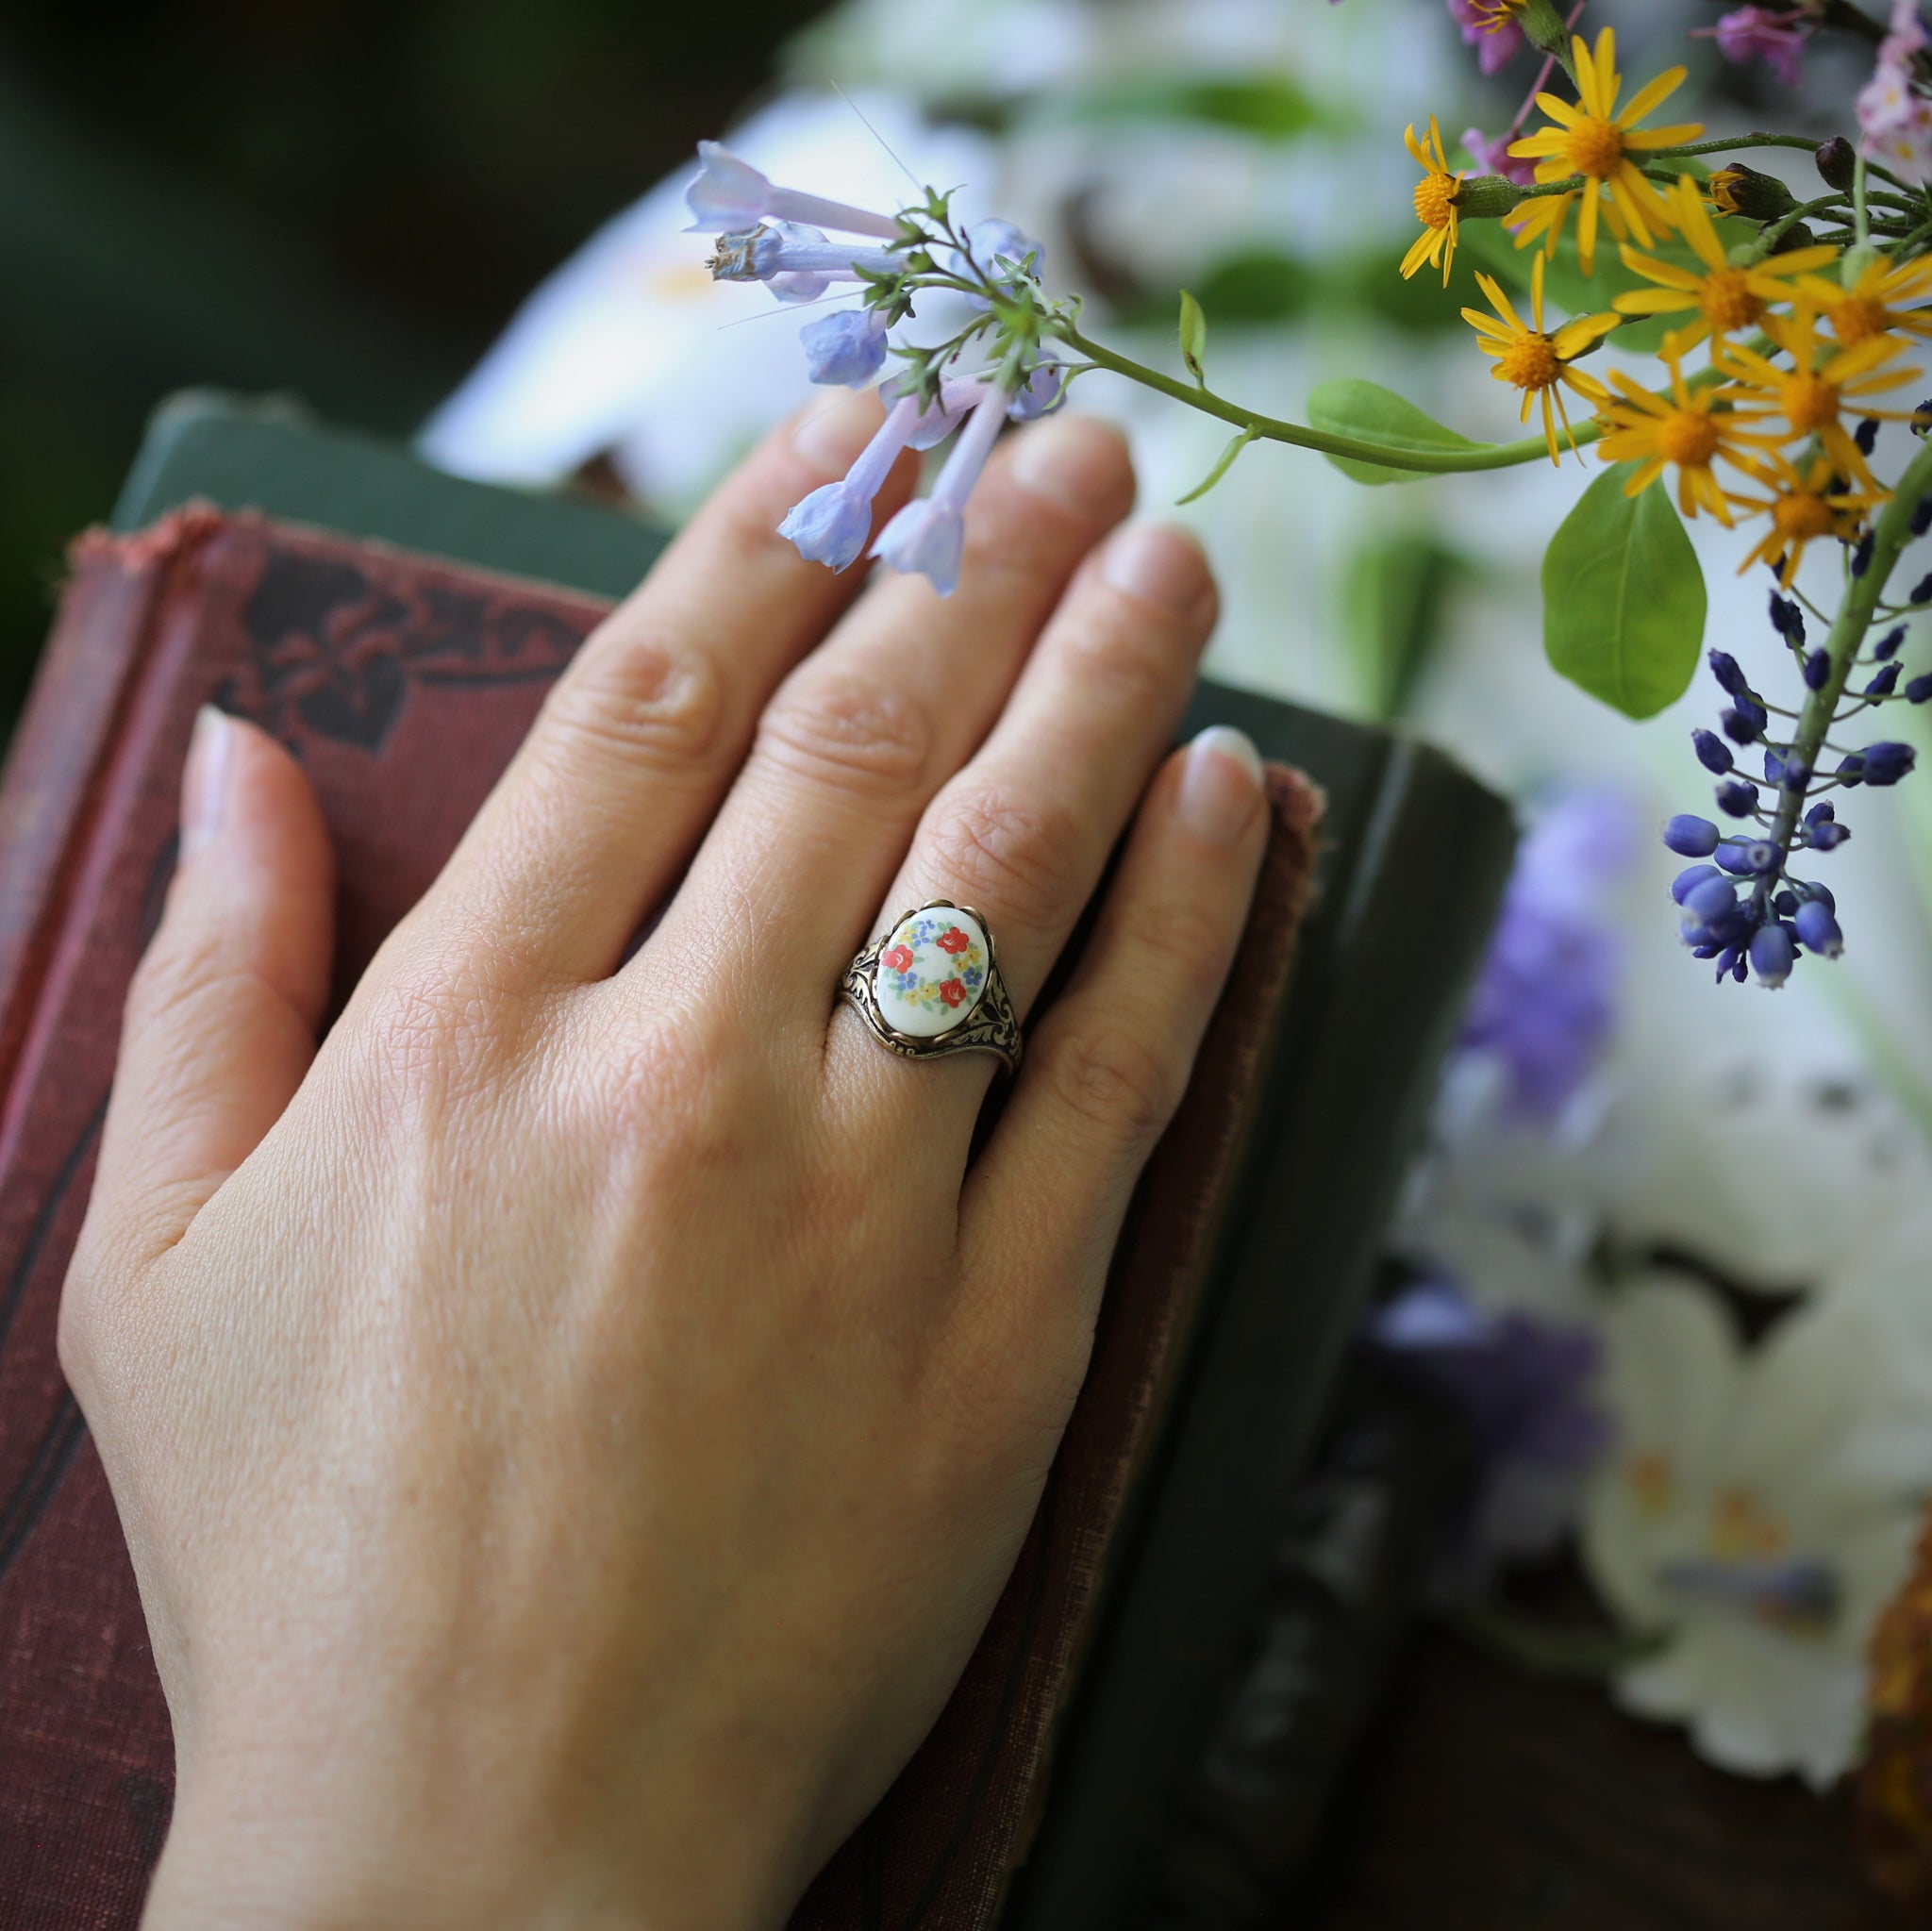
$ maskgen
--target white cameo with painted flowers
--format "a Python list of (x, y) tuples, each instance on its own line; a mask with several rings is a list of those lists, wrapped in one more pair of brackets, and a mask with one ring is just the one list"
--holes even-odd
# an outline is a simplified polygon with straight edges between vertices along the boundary
[(957, 908), (925, 907), (901, 921), (882, 949), (874, 974), (874, 987), (880, 1016), (893, 1031), (915, 1038), (935, 1038), (952, 1032), (971, 1017), (985, 992), (990, 963), (989, 945), (983, 926), (972, 914)]

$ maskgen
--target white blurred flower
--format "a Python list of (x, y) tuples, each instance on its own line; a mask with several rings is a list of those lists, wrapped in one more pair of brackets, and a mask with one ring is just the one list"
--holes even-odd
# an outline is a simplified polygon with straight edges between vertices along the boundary
[(1615, 1695), (1633, 1713), (1687, 1723), (1699, 1751), (1723, 1768), (1757, 1776), (1795, 1772), (1824, 1789), (1853, 1762), (1861, 1725), (1865, 1640), (1883, 1604), (1904, 1577), (1923, 1508), (1929, 1461), (1925, 1417), (1888, 1372), (1886, 1310), (1859, 1297), (1839, 1296), (1789, 1316), (1755, 1352), (1743, 1352), (1712, 1296), (1659, 1273), (1628, 1285), (1606, 1316), (1607, 1386), (1620, 1438), (1593, 1481), (1585, 1508), (1585, 1559), (1601, 1592), (1630, 1628), (1661, 1634), (1661, 1649), (1619, 1674)]
[[(802, 322), (832, 311), (835, 302), (803, 312), (779, 307), (760, 285), (713, 281), (705, 267), (706, 242), (688, 232), (684, 191), (697, 170), (695, 159), (605, 226), (532, 294), (482, 362), (431, 419), (419, 441), (425, 457), (443, 467), (489, 481), (553, 483), (607, 451), (632, 492), (664, 513), (685, 510), (770, 424), (813, 394), (798, 333)], [(981, 207), (995, 166), (991, 145), (970, 130), (932, 127), (900, 99), (873, 93), (849, 103), (819, 90), (784, 96), (734, 131), (730, 146), (774, 179), (862, 207), (895, 208), (914, 190), (880, 139), (924, 181), (968, 184), (960, 204), (969, 213)]]

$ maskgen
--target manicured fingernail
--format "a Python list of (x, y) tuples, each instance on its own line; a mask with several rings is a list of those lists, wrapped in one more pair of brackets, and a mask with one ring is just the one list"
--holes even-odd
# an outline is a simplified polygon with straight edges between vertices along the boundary
[(865, 447), (881, 423), (878, 403), (871, 393), (845, 392), (834, 399), (814, 406), (797, 422), (792, 433), (793, 446), (808, 462), (830, 476), (842, 475)]
[(1214, 724), (1202, 731), (1190, 744), (1183, 769), (1176, 804), (1177, 814), (1188, 830), (1207, 843), (1230, 844), (1247, 829), (1262, 799), (1262, 766), (1254, 742), (1237, 727)]
[(1192, 612), (1211, 587), (1208, 564), (1198, 542), (1186, 532), (1169, 525), (1135, 525), (1116, 533), (1108, 545), (1102, 573), (1108, 583), (1130, 595), (1179, 615)]
[(233, 730), (228, 718), (215, 707), (207, 704), (197, 712), (183, 776), (179, 850), (180, 862), (190, 861), (213, 840), (221, 824), (227, 783)]
[(1028, 426), (1017, 436), (1011, 476), (1023, 488), (1089, 517), (1118, 515), (1131, 491), (1131, 467), (1124, 436), (1115, 427), (1091, 417), (1058, 416)]

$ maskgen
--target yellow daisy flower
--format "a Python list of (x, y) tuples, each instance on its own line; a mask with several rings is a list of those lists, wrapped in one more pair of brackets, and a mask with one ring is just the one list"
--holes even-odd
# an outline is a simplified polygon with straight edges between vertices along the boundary
[(1544, 184), (1581, 175), (1590, 185), (1568, 195), (1548, 198), (1556, 206), (1546, 214), (1540, 204), (1516, 226), (1519, 248), (1545, 231), (1553, 253), (1570, 199), (1579, 200), (1578, 261), (1586, 275), (1592, 272), (1602, 194), (1607, 191), (1610, 207), (1641, 242), (1651, 246), (1654, 229), (1666, 233), (1672, 225), (1668, 207), (1630, 157), (1632, 153), (1678, 145), (1703, 132), (1701, 125), (1685, 124), (1638, 132), (1635, 125), (1674, 92), (1687, 75), (1684, 67), (1670, 69), (1639, 91), (1620, 115), (1615, 108), (1622, 82), (1616, 73), (1614, 30), (1606, 26), (1598, 36), (1594, 56), (1580, 36), (1572, 42), (1580, 101), (1574, 107), (1547, 92), (1537, 94), (1538, 103), (1557, 125), (1510, 145), (1512, 157), (1538, 158), (1537, 180)]
[(1412, 206), (1424, 229), (1405, 256), (1401, 270), (1404, 278), (1410, 278), (1425, 262), (1433, 267), (1440, 260), (1446, 289), (1457, 238), (1457, 202), (1462, 176), (1449, 171), (1437, 117), (1430, 115), (1427, 142), (1418, 141), (1412, 124), (1405, 131), (1405, 142), (1410, 155), (1425, 172), (1414, 191)]
[(1822, 310), (1840, 344), (1851, 347), (1897, 330), (1923, 337), (1932, 337), (1932, 310), (1924, 311), (1895, 305), (1914, 303), (1932, 295), (1932, 257), (1923, 256), (1899, 265), (1883, 257), (1872, 262), (1850, 288), (1817, 276), (1807, 276), (1801, 290), (1807, 302)]
[(1713, 472), (1719, 458), (1748, 475), (1758, 475), (1750, 456), (1740, 453), (1762, 441), (1744, 433), (1739, 420), (1717, 406), (1729, 400), (1715, 389), (1691, 390), (1685, 380), (1677, 352), (1665, 356), (1670, 376), (1669, 393), (1653, 394), (1622, 371), (1611, 371), (1610, 379), (1622, 395), (1605, 402), (1598, 413), (1610, 426), (1599, 444), (1606, 462), (1634, 461), (1642, 465), (1625, 484), (1624, 494), (1633, 497), (1651, 485), (1669, 464), (1678, 469), (1678, 505), (1687, 517), (1705, 508), (1728, 528), (1733, 523), (1730, 505)]
[(1523, 393), (1521, 420), (1527, 423), (1533, 403), (1541, 396), (1542, 422), (1553, 464), (1560, 460), (1552, 403), (1574, 451), (1576, 445), (1559, 387), (1568, 387), (1596, 406), (1607, 400), (1607, 392), (1596, 379), (1568, 365), (1619, 325), (1617, 315), (1606, 313), (1573, 320), (1550, 335), (1543, 329), (1544, 257), (1536, 257), (1532, 268), (1532, 325), (1525, 325), (1495, 281), (1486, 274), (1477, 274), (1478, 286), (1496, 312), (1493, 317), (1467, 306), (1460, 313), (1479, 333), (1478, 348), (1494, 361), (1491, 377), (1518, 388)]
[(1789, 278), (1827, 266), (1838, 256), (1836, 248), (1822, 245), (1775, 256), (1749, 268), (1733, 267), (1693, 180), (1684, 175), (1667, 196), (1673, 222), (1705, 268), (1703, 274), (1644, 255), (1626, 245), (1620, 250), (1625, 267), (1658, 286), (1617, 295), (1612, 306), (1624, 315), (1647, 316), (1691, 311), (1694, 319), (1668, 338), (1676, 350), (1686, 350), (1709, 336), (1719, 337), (1757, 326), (1773, 305), (1796, 299)]
[(1814, 435), (1841, 474), (1868, 491), (1878, 487), (1865, 458), (1841, 421), (1845, 414), (1909, 421), (1915, 412), (1874, 408), (1857, 398), (1895, 387), (1922, 373), (1916, 368), (1885, 368), (1907, 344), (1889, 337), (1872, 337), (1852, 346), (1835, 346), (1818, 339), (1816, 310), (1801, 305), (1791, 315), (1763, 317), (1762, 331), (1791, 359), (1790, 368), (1777, 366), (1744, 345), (1719, 344), (1713, 348), (1712, 364), (1737, 387), (1738, 414), (1753, 422), (1781, 416), (1788, 427), (1774, 442)]
[(1773, 457), (1773, 469), (1754, 469), (1755, 475), (1772, 492), (1766, 500), (1733, 494), (1735, 508), (1771, 514), (1771, 529), (1740, 565), (1740, 575), (1759, 561), (1778, 567), (1780, 588), (1790, 590), (1808, 542), (1828, 538), (1855, 540), (1867, 515), (1887, 500), (1887, 493), (1875, 488), (1858, 492), (1830, 488), (1838, 478), (1832, 458), (1822, 454), (1802, 473), (1783, 456)]

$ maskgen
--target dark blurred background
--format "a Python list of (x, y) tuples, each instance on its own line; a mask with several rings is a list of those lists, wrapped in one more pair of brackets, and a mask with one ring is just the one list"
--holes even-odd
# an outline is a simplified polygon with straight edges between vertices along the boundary
[(46, 627), (67, 539), (108, 511), (152, 406), (170, 390), (199, 383), (293, 391), (326, 417), (407, 434), (486, 347), (525, 293), (593, 229), (726, 123), (767, 77), (774, 47), (816, 9), (809, 0), (735, 0), (731, 7), (642, 6), (618, 0), (62, 0), (0, 17), (0, 737), (12, 724)]

